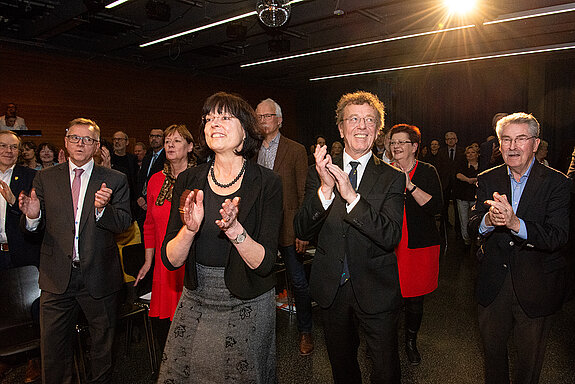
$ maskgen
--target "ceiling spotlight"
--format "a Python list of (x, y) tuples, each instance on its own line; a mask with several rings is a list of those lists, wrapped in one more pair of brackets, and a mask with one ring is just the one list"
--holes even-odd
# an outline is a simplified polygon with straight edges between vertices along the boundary
[(464, 14), (472, 10), (475, 6), (476, 1), (474, 0), (444, 0), (444, 3), (452, 13), (463, 14)]
[(256, 11), (261, 22), (268, 27), (279, 27), (286, 23), (290, 15), (291, 9), (291, 2), (288, 0), (258, 0), (256, 7)]
[(341, 16), (345, 14), (345, 12), (344, 10), (340, 8), (340, 0), (337, 0), (335, 8), (333, 14), (336, 16)]

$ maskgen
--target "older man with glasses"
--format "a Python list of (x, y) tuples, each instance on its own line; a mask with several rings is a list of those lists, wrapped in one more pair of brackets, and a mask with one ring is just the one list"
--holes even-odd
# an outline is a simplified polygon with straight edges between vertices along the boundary
[(510, 383), (507, 341), (512, 334), (516, 352), (511, 381), (518, 384), (538, 383), (543, 362), (553, 314), (560, 309), (566, 294), (566, 261), (564, 257), (564, 247), (567, 243), (569, 230), (569, 205), (571, 182), (565, 175), (536, 161), (535, 154), (540, 143), (539, 135), (540, 125), (533, 116), (523, 113), (515, 113), (498, 120), (496, 130), (504, 163), (480, 174), (478, 178), (477, 201), (473, 209), (469, 227), (481, 235), (483, 243), (479, 252), (480, 262), (476, 292), (478, 303), (479, 325), (485, 357), (485, 383)]
[(80, 308), (87, 318), (92, 342), (90, 356), (91, 382), (110, 383), (112, 374), (112, 348), (117, 315), (117, 294), (124, 283), (115, 234), (124, 232), (130, 226), (129, 194), (126, 176), (120, 172), (93, 164), (93, 156), (99, 146), (100, 130), (95, 122), (80, 118), (70, 122), (64, 144), (69, 155), (68, 161), (46, 169), (36, 175), (30, 195), (20, 194), (19, 203), (26, 230), (44, 235), (40, 260), (40, 314), (42, 369), (42, 380), (44, 384), (73, 383), (74, 361), (73, 356), (74, 332)]
[(294, 221), (296, 236), (303, 240), (311, 240), (317, 236), (317, 246), (310, 279), (310, 293), (320, 307), (324, 320), (324, 334), (335, 384), (362, 383), (362, 377), (358, 361), (359, 329), (364, 331), (368, 352), (373, 362), (371, 383), (401, 383), (397, 333), (401, 300), (397, 261), (394, 250), (401, 238), (406, 177), (402, 172), (378, 159), (371, 151), (376, 136), (383, 126), (384, 106), (376, 95), (360, 91), (342, 96), (336, 110), (336, 122), (344, 144), (343, 156), (331, 159), (326, 146), (318, 146), (314, 154), (316, 163), (308, 172), (304, 202)]
[(299, 334), (299, 353), (304, 356), (311, 354), (314, 348), (312, 336), (312, 304), (309, 292), (309, 287), (304, 265), (298, 255), (305, 253), (308, 242), (303, 241), (295, 237), (293, 223), (294, 216), (303, 202), (307, 169), (307, 160), (305, 147), (281, 134), (280, 130), (283, 120), (281, 107), (272, 99), (266, 99), (259, 103), (256, 109), (256, 113), (259, 119), (261, 132), (264, 136), (263, 142), (258, 154), (257, 160), (258, 164), (273, 170), (279, 174), (282, 180), (283, 196), (283, 221), (279, 241), (279, 250), (284, 261), (290, 278), (293, 284), (296, 308), (296, 315)]

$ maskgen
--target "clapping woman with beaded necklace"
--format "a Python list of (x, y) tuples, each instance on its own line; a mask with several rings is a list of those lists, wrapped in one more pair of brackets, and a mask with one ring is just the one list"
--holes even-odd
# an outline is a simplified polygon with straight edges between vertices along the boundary
[(206, 382), (275, 383), (275, 278), (273, 272), (276, 257), (279, 231), (282, 220), (282, 191), (279, 176), (249, 160), (258, 150), (261, 143), (255, 112), (249, 104), (238, 96), (220, 92), (209, 97), (203, 107), (203, 119), (200, 131), (200, 142), (212, 161), (194, 168), (188, 169), (178, 177), (174, 188), (173, 203), (162, 251), (162, 261), (167, 268), (173, 270), (185, 264), (186, 277), (183, 292), (170, 329), (158, 382), (202, 383)]
[(420, 130), (415, 126), (404, 124), (398, 124), (391, 128), (390, 135), (390, 147), (394, 160), (393, 165), (399, 168), (405, 173), (406, 181), (406, 192), (404, 216), (401, 241), (396, 250), (399, 274), (400, 286), (405, 305), (405, 345), (408, 361), (413, 365), (418, 365), (421, 360), (421, 356), (417, 348), (416, 339), (422, 320), (424, 295), (436, 289), (438, 285), (439, 261), (441, 238), (436, 225), (436, 215), (440, 215), (442, 204), (442, 189), (438, 174), (434, 166), (417, 160), (417, 155), (421, 140)]

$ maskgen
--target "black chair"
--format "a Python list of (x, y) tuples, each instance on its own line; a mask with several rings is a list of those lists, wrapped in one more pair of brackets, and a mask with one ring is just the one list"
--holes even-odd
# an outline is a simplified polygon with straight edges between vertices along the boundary
[(24, 266), (1, 271), (0, 272), (0, 308), (2, 312), (0, 316), (0, 356), (4, 357), (39, 348), (40, 344), (40, 334), (39, 325), (33, 321), (31, 308), (34, 301), (40, 297), (40, 290), (38, 284), (38, 279), (39, 275), (37, 267), (33, 266)]
[[(120, 307), (119, 318), (126, 320), (126, 353), (128, 353), (128, 347), (131, 340), (132, 332), (132, 320), (134, 316), (141, 315), (143, 320), (152, 374), (156, 371), (158, 365), (152, 325), (148, 315), (149, 309), (149, 300), (141, 299), (140, 296), (151, 291), (153, 268), (151, 268), (144, 280), (140, 281), (137, 287), (137, 300), (128, 300)], [(136, 277), (145, 260), (145, 250), (143, 242), (137, 244), (127, 245), (122, 248), (124, 271), (129, 275)]]

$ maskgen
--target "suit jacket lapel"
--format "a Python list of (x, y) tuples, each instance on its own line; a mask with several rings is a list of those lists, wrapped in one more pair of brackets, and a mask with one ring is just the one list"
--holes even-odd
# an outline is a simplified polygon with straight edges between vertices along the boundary
[(280, 168), (287, 154), (287, 148), (285, 144), (285, 140), (283, 136), (280, 136), (280, 140), (278, 144), (278, 148), (276, 153), (276, 157), (275, 157), (273, 170), (277, 172)]
[[(95, 200), (95, 193), (99, 190), (101, 185), (106, 180), (103, 180), (103, 175), (98, 165), (94, 165), (90, 179), (89, 178), (87, 189), (85, 194), (84, 199), (80, 221), (79, 232), (81, 232), (86, 224), (90, 215), (95, 216), (95, 208), (94, 204)], [(71, 195), (71, 186), (70, 188), (70, 197)]]
[(69, 163), (67, 162), (64, 164), (54, 166), (58, 168), (59, 172), (57, 176), (57, 181), (56, 185), (57, 191), (58, 196), (60, 196), (62, 200), (62, 206), (63, 212), (70, 222), (73, 227), (74, 225), (74, 219), (73, 204), (71, 190), (70, 178)]
[(518, 206), (516, 215), (523, 218), (531, 205), (536, 195), (536, 190), (542, 185), (544, 185), (543, 179), (545, 176), (543, 171), (542, 173), (542, 167), (536, 159), (534, 163), (524, 189)]
[(377, 177), (376, 168), (381, 161), (374, 156), (372, 156), (369, 160), (367, 164), (361, 180), (360, 184), (358, 188), (358, 193), (365, 195), (369, 194), (377, 181)]
[(15, 196), (18, 201), (18, 195), (21, 190), (22, 192), (22, 175), (20, 166), (16, 165), (13, 170), (13, 171), (10, 182), (10, 188)]
[[(335, 197), (331, 208), (332, 214), (337, 215), (337, 217), (343, 217), (347, 214), (346, 209), (346, 203), (340, 194), (336, 187), (334, 187), (334, 191)], [(332, 160), (334, 165), (336, 165), (345, 171), (345, 168), (343, 162), (343, 156), (338, 156)], [(343, 220), (338, 220), (338, 221), (342, 227), (342, 233), (346, 231), (350, 225)]]
[(261, 175), (257, 165), (248, 160), (247, 168), (242, 181), (242, 198), (239, 207), (238, 219), (240, 222), (244, 222), (260, 194), (261, 192)]

